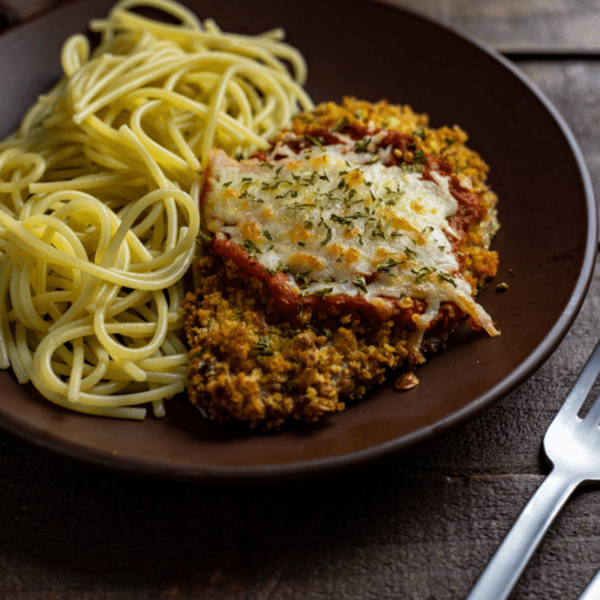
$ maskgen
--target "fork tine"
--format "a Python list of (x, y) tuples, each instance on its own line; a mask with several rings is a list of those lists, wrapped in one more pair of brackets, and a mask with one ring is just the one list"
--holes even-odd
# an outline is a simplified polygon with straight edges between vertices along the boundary
[(594, 404), (585, 416), (584, 416), (583, 420), (587, 425), (594, 426), (598, 426), (600, 423), (600, 395), (596, 400)]
[(588, 424), (596, 426), (600, 423), (600, 394), (596, 399), (584, 418), (584, 421)]
[[(586, 364), (580, 374), (576, 382), (561, 408), (558, 414), (569, 412), (577, 413), (585, 401), (600, 372), (600, 342), (598, 342)], [(600, 403), (597, 399), (592, 408), (594, 415), (597, 411), (599, 420), (600, 418)]]
[[(590, 436), (593, 419), (600, 418), (600, 395), (585, 418), (585, 431), (582, 432), (582, 421), (577, 414), (585, 401), (600, 372), (600, 340), (588, 359), (572, 389), (544, 437), (544, 448), (553, 465), (552, 470), (525, 507), (470, 593), (467, 600), (506, 600), (539, 543), (561, 508), (579, 484), (585, 481), (600, 479), (596, 436)], [(591, 588), (593, 592), (599, 578), (595, 578)]]

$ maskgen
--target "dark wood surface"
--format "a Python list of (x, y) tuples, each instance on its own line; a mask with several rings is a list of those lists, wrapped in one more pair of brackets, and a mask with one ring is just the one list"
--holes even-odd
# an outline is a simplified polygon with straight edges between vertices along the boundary
[(503, 52), (518, 53), (582, 54), (597, 52), (600, 47), (600, 7), (597, 0), (397, 0), (384, 0), (391, 4), (416, 9), (479, 39)]
[[(140, 479), (98, 470), (32, 447), (8, 435), (0, 434), (0, 598), (7, 600), (77, 599), (102, 600), (198, 599), (207, 600), (455, 600), (465, 597), (524, 505), (549, 471), (540, 450), (543, 434), (564, 399), (600, 334), (600, 279), (597, 274), (577, 320), (557, 351), (529, 381), (472, 423), (438, 441), (384, 463), (358, 471), (302, 483), (236, 487), (207, 486)], [(569, 123), (583, 150), (597, 193), (600, 189), (600, 31), (600, 3), (584, 0), (564, 2), (518, 2), (511, 0), (424, 0), (420, 3), (398, 0), (398, 4), (420, 9), (503, 50), (551, 100)], [(558, 517), (511, 597), (515, 600), (576, 598), (600, 567), (600, 485), (590, 485), (579, 490)], [(60, 2), (49, 0), (0, 0), (0, 26), (6, 27)]]

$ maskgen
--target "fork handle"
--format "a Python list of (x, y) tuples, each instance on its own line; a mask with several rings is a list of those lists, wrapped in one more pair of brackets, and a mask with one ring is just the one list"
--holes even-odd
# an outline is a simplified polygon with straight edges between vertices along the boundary
[(521, 513), (469, 595), (467, 600), (503, 600), (507, 598), (550, 525), (568, 498), (582, 480), (579, 475), (555, 467), (538, 488)]

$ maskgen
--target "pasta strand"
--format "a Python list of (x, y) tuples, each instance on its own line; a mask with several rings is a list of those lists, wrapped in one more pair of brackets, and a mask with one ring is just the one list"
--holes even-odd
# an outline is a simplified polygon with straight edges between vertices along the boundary
[[(28, 110), (16, 132), (0, 143), (0, 369), (12, 368), (21, 384), (30, 381), (45, 398), (66, 408), (94, 415), (143, 419), (149, 405), (156, 416), (165, 415), (165, 401), (185, 390), (188, 367), (180, 305), (185, 295), (184, 278), (195, 256), (200, 225), (198, 194), (205, 154), (216, 145), (234, 156), (245, 156), (268, 146), (268, 139), (300, 110), (312, 109), (312, 102), (302, 88), (307, 68), (299, 51), (284, 43), (281, 29), (254, 36), (225, 33), (211, 20), (201, 22), (191, 11), (171, 0), (120, 0), (105, 19), (93, 20), (89, 27), (100, 34), (100, 42), (93, 51), (86, 36), (78, 33), (65, 41), (60, 56), (64, 77)], [(140, 16), (135, 10), (142, 7), (158, 8), (180, 23), (174, 25)]]

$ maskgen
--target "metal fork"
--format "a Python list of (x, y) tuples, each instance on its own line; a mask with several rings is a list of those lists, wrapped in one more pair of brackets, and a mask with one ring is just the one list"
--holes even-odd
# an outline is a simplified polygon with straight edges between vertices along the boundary
[(546, 433), (544, 439), (544, 451), (554, 467), (525, 507), (469, 595), (467, 600), (502, 600), (507, 598), (550, 525), (576, 487), (583, 482), (600, 480), (600, 395), (582, 419), (578, 414), (600, 372), (600, 341), (596, 346), (570, 393)]
[(578, 600), (598, 600), (600, 597), (600, 573), (599, 571), (588, 585)]

